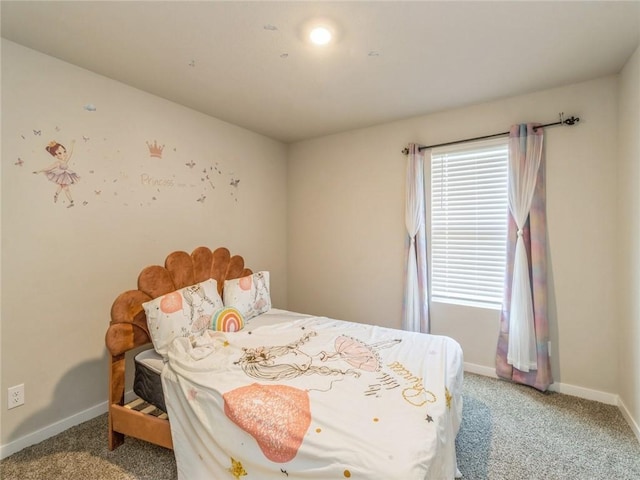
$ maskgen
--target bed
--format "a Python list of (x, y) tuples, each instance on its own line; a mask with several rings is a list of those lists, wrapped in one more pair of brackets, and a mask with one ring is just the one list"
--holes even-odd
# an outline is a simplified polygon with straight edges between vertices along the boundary
[[(164, 265), (144, 268), (138, 278), (138, 288), (121, 293), (114, 302), (105, 341), (111, 356), (109, 382), (109, 449), (115, 449), (128, 435), (174, 450), (180, 480), (257, 478), (261, 480), (295, 478), (326, 480), (342, 478), (373, 479), (448, 479), (457, 476), (455, 438), (460, 426), (462, 410), (462, 350), (453, 339), (304, 314), (271, 307), (268, 272), (254, 272), (244, 266), (244, 259), (225, 248), (198, 247), (191, 254), (176, 251), (167, 256)], [(126, 357), (136, 356), (134, 390), (140, 399), (124, 404)], [(159, 384), (161, 401), (151, 392)]]

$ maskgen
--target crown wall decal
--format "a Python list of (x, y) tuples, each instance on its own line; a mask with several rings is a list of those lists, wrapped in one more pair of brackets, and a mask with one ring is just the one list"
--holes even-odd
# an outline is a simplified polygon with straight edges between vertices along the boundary
[(158, 145), (157, 141), (155, 139), (153, 143), (154, 144), (152, 144), (147, 141), (146, 143), (149, 149), (150, 157), (161, 158), (162, 158), (162, 154), (164, 147), (164, 145)]

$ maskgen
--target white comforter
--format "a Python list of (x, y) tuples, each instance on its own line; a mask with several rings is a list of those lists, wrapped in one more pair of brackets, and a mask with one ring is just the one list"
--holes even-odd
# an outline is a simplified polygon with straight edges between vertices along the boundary
[(171, 345), (162, 378), (180, 480), (269, 479), (334, 479), (385, 480), (452, 479), (456, 473), (455, 438), (461, 421), (462, 401), (462, 354), (459, 344), (447, 337), (421, 334), (298, 314), (274, 309), (249, 321), (242, 331), (234, 333), (208, 332), (195, 341), (180, 337)]

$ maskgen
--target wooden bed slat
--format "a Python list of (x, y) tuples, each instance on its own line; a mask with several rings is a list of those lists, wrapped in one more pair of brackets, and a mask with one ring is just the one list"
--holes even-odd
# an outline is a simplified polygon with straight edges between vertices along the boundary
[(132, 410), (120, 405), (112, 404), (109, 410), (111, 421), (111, 428), (119, 433), (137, 438), (162, 446), (166, 448), (173, 449), (170, 427), (168, 420), (156, 417)]
[(139, 411), (138, 407), (141, 405), (147, 403), (142, 399), (137, 397), (134, 401), (130, 402), (125, 405), (125, 408), (132, 409)]

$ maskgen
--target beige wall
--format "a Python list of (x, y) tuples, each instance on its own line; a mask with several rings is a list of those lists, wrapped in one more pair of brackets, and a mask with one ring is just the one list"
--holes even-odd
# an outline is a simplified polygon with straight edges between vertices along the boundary
[(640, 241), (640, 46), (620, 74), (620, 82), (618, 136), (620, 148), (619, 153), (619, 191), (618, 238), (619, 242), (618, 257), (620, 268), (619, 292), (621, 305), (618, 337), (619, 347), (619, 392), (622, 403), (635, 423), (636, 434), (640, 437)]
[[(200, 245), (229, 247), (232, 252), (242, 254), (251, 268), (271, 270), (274, 305), (286, 308), (286, 145), (204, 115), (4, 40), (2, 40), (2, 299), (1, 392), (14, 385), (25, 383), (26, 405), (7, 411), (7, 393), (0, 395), (2, 445), (106, 401), (107, 364), (104, 340), (111, 304), (119, 292), (136, 287), (137, 273), (146, 265), (162, 262), (171, 250), (191, 251)], [(72, 209), (62, 193), (54, 205), (55, 184), (32, 172), (53, 163), (44, 146), (53, 139), (68, 147), (76, 140), (69, 167), (80, 175), (80, 182), (70, 188), (75, 205)], [(162, 159), (150, 158), (146, 141), (165, 144)], [(83, 108), (93, 103), (95, 112)], [(229, 184), (239, 179), (237, 188)]]
[[(1, 446), (106, 400), (106, 354), (103, 341), (111, 301), (124, 289), (133, 288), (140, 267), (160, 262), (169, 250), (224, 245), (246, 257), (252, 269), (271, 269), (274, 304), (279, 307), (399, 328), (403, 269), (405, 157), (399, 152), (410, 142), (430, 144), (507, 130), (508, 125), (523, 121), (553, 121), (558, 111), (582, 117), (579, 127), (546, 130), (553, 370), (557, 382), (620, 395), (636, 424), (640, 416), (640, 305), (638, 298), (640, 262), (638, 199), (640, 177), (638, 84), (639, 52), (617, 76), (297, 143), (289, 147), (19, 46), (2, 39), (2, 164), (0, 188), (2, 204), (1, 269), (1, 392), (18, 383), (26, 383), (26, 406), (6, 411), (6, 394), (0, 395)], [(467, 363), (493, 369), (498, 323), (497, 311), (432, 305), (433, 333), (450, 335), (461, 342)], [(43, 147), (53, 138), (63, 143), (77, 140), (70, 166), (83, 178), (72, 189), (75, 206), (67, 210), (66, 200), (53, 204), (54, 185), (32, 172), (52, 162)], [(166, 145), (162, 159), (151, 159), (145, 142), (156, 140)], [(232, 179), (241, 179), (237, 189), (228, 185)], [(90, 103), (97, 107), (93, 112), (83, 108)]]
[[(617, 336), (618, 303), (614, 260), (619, 244), (616, 227), (617, 76), (602, 79), (364, 129), (298, 143), (290, 146), (288, 221), (289, 257), (289, 309), (399, 328), (402, 297), (404, 230), (405, 157), (400, 152), (408, 142), (431, 144), (504, 131), (513, 123), (530, 121), (555, 122), (559, 111), (583, 119), (577, 127), (549, 128), (546, 132), (548, 227), (550, 254), (550, 307), (553, 368), (556, 382), (613, 394), (618, 393)], [(498, 311), (434, 305), (432, 311), (433, 333), (449, 335), (461, 342), (468, 363), (493, 369), (499, 320)]]

